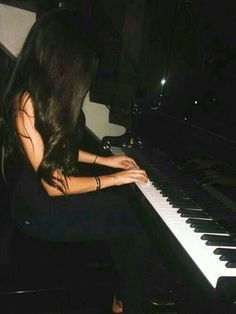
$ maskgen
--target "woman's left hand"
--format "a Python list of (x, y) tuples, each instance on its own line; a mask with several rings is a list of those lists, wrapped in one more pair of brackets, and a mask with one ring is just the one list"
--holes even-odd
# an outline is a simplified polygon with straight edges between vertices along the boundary
[(106, 157), (105, 161), (106, 165), (106, 166), (114, 168), (126, 169), (133, 168), (139, 168), (137, 164), (134, 159), (133, 159), (127, 156), (119, 155), (117, 156), (112, 156)]

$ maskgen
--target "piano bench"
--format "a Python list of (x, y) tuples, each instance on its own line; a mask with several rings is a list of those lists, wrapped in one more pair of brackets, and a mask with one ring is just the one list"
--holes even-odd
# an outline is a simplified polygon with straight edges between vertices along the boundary
[(122, 287), (122, 281), (118, 272), (114, 265), (107, 245), (101, 242), (95, 243), (63, 243), (51, 242), (30, 238), (20, 232), (11, 222), (4, 229), (0, 244), (0, 300), (1, 308), (5, 310), (5, 314), (12, 313), (33, 314), (40, 313), (67, 313), (67, 311), (75, 310), (84, 314), (88, 309), (92, 309), (94, 313), (111, 313), (113, 294)]

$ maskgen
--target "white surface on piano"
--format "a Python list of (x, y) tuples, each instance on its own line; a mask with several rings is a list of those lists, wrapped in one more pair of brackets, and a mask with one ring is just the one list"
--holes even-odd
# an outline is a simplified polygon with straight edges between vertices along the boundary
[[(218, 246), (206, 246), (206, 241), (201, 239), (202, 233), (196, 233), (192, 227), (186, 222), (188, 218), (181, 217), (179, 213), (177, 213), (178, 209), (173, 207), (154, 185), (150, 182), (147, 184), (137, 184), (138, 187), (165, 223), (194, 262), (198, 267), (208, 281), (209, 281), (213, 288), (216, 288), (218, 278), (222, 276), (236, 276), (236, 268), (228, 268), (225, 266), (226, 262), (219, 259), (219, 255), (214, 254), (213, 252)], [(112, 147), (111, 150), (114, 155), (125, 153), (120, 148)], [(204, 234), (215, 234), (210, 232), (204, 232)], [(228, 246), (219, 246), (225, 248)]]
[(0, 43), (6, 47), (16, 58), (19, 53), (21, 48), (29, 31), (36, 19), (36, 13), (26, 10), (21, 9), (13, 6), (0, 3)]
[(89, 94), (88, 92), (84, 101), (83, 106), (83, 111), (85, 115), (86, 119), (86, 125), (101, 141), (104, 136), (119, 136), (123, 135), (126, 131), (126, 128), (122, 126), (115, 124), (109, 122), (109, 110), (106, 105), (90, 101)]

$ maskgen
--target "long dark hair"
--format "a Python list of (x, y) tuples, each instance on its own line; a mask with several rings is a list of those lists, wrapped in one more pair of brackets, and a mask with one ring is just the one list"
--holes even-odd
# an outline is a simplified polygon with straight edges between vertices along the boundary
[(16, 128), (16, 114), (22, 107), (23, 96), (27, 93), (32, 100), (35, 118), (35, 128), (41, 135), (44, 145), (44, 153), (42, 161), (37, 171), (39, 178), (43, 178), (46, 182), (64, 192), (66, 191), (66, 181), (64, 177), (57, 179), (52, 175), (57, 168), (63, 176), (75, 174), (77, 166), (77, 156), (71, 139), (80, 115), (82, 103), (90, 86), (96, 67), (97, 59), (94, 50), (90, 45), (79, 27), (77, 11), (66, 9), (56, 9), (41, 17), (33, 26), (28, 35), (18, 58), (1, 104), (0, 126), (2, 138), (2, 167), (5, 160), (17, 147), (21, 147)]

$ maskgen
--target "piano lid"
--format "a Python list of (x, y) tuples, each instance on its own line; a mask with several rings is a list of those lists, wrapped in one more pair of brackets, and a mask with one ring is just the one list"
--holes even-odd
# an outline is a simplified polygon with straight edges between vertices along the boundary
[[(135, 96), (135, 102), (137, 106), (134, 124), (134, 135), (141, 137), (144, 143), (157, 147), (161, 146), (166, 151), (176, 151), (176, 156), (184, 155), (190, 147), (202, 150), (216, 158), (236, 167), (235, 161), (236, 153), (236, 108), (235, 104), (236, 70), (236, 2), (232, 0), (226, 1), (202, 1), (176, 1), (176, 7), (170, 15), (170, 9), (169, 2), (159, 1), (155, 11), (156, 23), (158, 30), (152, 28), (151, 33), (150, 52), (157, 52), (155, 61), (152, 67), (151, 76), (155, 78), (157, 83), (155, 88), (142, 88)], [(168, 23), (172, 26), (168, 33), (164, 28)], [(158, 51), (164, 49), (165, 53)], [(161, 43), (162, 38), (165, 44)], [(162, 69), (162, 74), (158, 69)]]

